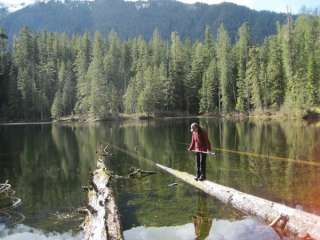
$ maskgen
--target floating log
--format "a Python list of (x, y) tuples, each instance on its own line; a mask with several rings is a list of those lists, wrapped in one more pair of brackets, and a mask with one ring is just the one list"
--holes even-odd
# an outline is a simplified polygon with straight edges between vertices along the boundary
[(123, 238), (118, 208), (115, 203), (113, 192), (110, 185), (111, 174), (106, 167), (105, 161), (108, 161), (111, 156), (111, 154), (107, 152), (105, 147), (103, 152), (99, 150), (97, 164), (97, 169), (91, 174), (90, 185), (92, 186), (85, 189), (88, 191), (88, 201), (86, 209), (82, 210), (86, 215), (82, 228), (84, 233), (84, 240), (122, 240)]
[(195, 181), (193, 176), (185, 172), (182, 172), (159, 164), (155, 164), (160, 168), (189, 184), (197, 188), (218, 199), (224, 203), (229, 204), (235, 208), (249, 215), (260, 217), (267, 223), (271, 223), (280, 216), (287, 216), (288, 220), (285, 227), (287, 231), (301, 239), (309, 239), (320, 240), (320, 216), (309, 213), (267, 200), (251, 195), (239, 191), (228, 187), (223, 186), (207, 180), (203, 181)]

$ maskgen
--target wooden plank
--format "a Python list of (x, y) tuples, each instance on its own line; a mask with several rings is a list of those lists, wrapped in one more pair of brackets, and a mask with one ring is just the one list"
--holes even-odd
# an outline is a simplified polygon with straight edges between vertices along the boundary
[(247, 214), (259, 217), (263, 219), (268, 223), (270, 223), (275, 219), (282, 215), (286, 215), (289, 219), (286, 225), (286, 230), (287, 230), (294, 235), (302, 238), (303, 239), (309, 239), (320, 240), (320, 216), (315, 215), (301, 210), (296, 209), (274, 202), (241, 192), (237, 190), (217, 184), (208, 180), (202, 181), (195, 181), (193, 175), (183, 172), (158, 164), (155, 164), (160, 168), (189, 184), (197, 188), (218, 199), (224, 203), (229, 204), (235, 208)]

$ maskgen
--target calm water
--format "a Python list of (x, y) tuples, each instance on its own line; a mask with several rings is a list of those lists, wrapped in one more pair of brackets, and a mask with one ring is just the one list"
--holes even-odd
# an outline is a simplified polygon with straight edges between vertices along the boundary
[[(131, 166), (147, 170), (157, 171), (156, 175), (136, 180), (118, 180), (114, 182), (116, 196), (124, 227), (126, 239), (195, 239), (195, 231), (202, 236), (197, 239), (204, 239), (208, 234), (210, 239), (222, 239), (227, 236), (231, 239), (241, 239), (234, 236), (261, 234), (268, 239), (272, 239), (269, 234), (271, 230), (260, 224), (254, 219), (246, 218), (240, 213), (164, 173), (158, 171), (152, 164), (154, 162), (192, 173), (194, 172), (194, 155), (185, 151), (190, 140), (189, 124), (195, 120), (189, 119), (175, 119), (149, 122), (101, 123), (89, 125), (30, 125), (0, 126), (0, 182), (9, 178), (18, 195), (23, 201), (23, 206), (16, 211), (26, 217), (22, 225), (13, 226), (1, 224), (6, 220), (0, 218), (0, 238), (9, 239), (60, 239), (81, 238), (77, 234), (81, 217), (73, 211), (84, 204), (86, 195), (81, 192), (81, 186), (87, 184), (88, 174), (95, 166), (95, 151), (98, 143), (105, 144), (109, 143), (115, 146), (110, 168), (118, 175), (126, 175)], [(299, 122), (221, 121), (213, 119), (200, 119), (200, 124), (208, 130), (209, 137), (218, 156), (207, 159), (207, 178), (218, 183), (252, 194), (318, 214), (320, 214), (320, 149), (320, 127)], [(168, 185), (175, 182), (179, 184), (170, 188)], [(22, 235), (32, 232), (33, 236)], [(247, 236), (242, 239), (251, 239)]]

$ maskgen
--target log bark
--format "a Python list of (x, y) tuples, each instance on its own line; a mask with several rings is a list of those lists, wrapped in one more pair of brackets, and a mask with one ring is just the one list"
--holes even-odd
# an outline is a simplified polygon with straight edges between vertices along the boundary
[(110, 160), (111, 154), (105, 151), (102, 154), (101, 150), (98, 156), (97, 164), (97, 168), (91, 175), (90, 184), (91, 186), (88, 190), (88, 200), (86, 212), (87, 214), (84, 221), (82, 225), (85, 240), (122, 240), (123, 238), (118, 208), (117, 208), (114, 197), (110, 182), (111, 178), (111, 174), (106, 167), (106, 161)]
[(199, 182), (194, 180), (194, 176), (159, 164), (155, 164), (160, 168), (189, 184), (197, 188), (218, 199), (224, 203), (229, 204), (235, 208), (247, 214), (259, 217), (263, 219), (268, 223), (270, 223), (275, 219), (282, 215), (288, 216), (288, 221), (285, 228), (293, 235), (303, 239), (309, 239), (320, 240), (320, 216), (315, 215), (301, 210), (296, 209), (277, 203), (244, 193), (234, 189), (217, 184), (207, 180)]

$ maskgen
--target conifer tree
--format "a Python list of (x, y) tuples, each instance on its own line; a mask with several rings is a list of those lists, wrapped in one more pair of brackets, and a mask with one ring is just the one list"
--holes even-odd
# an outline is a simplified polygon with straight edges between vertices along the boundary
[(218, 73), (217, 62), (215, 58), (213, 58), (209, 65), (209, 66), (203, 76), (202, 81), (202, 87), (200, 91), (200, 112), (211, 112), (218, 111), (219, 97), (219, 84)]
[(260, 109), (262, 105), (261, 94), (261, 86), (259, 78), (259, 64), (258, 49), (254, 47), (252, 47), (249, 51), (249, 58), (247, 66), (246, 75), (246, 81), (249, 85), (250, 93), (250, 110), (255, 109)]
[(105, 118), (108, 114), (110, 109), (108, 109), (107, 100), (108, 96), (106, 96), (107, 90), (107, 82), (105, 78), (103, 59), (104, 57), (103, 55), (104, 51), (103, 46), (103, 42), (100, 33), (96, 32), (94, 39), (93, 46), (92, 60), (89, 66), (87, 77), (91, 83), (91, 87), (90, 88), (91, 92), (90, 99), (90, 111), (94, 117), (101, 118)]
[(245, 79), (246, 68), (248, 60), (248, 52), (250, 41), (250, 37), (249, 28), (247, 23), (245, 23), (239, 28), (238, 32), (238, 36), (239, 40), (236, 44), (236, 48), (237, 76), (237, 100), (236, 109), (240, 111), (246, 111), (248, 106), (248, 85), (245, 80), (246, 78)]
[(231, 66), (230, 41), (228, 34), (225, 29), (223, 25), (221, 25), (218, 31), (217, 48), (218, 69), (219, 73), (220, 90), (221, 102), (219, 105), (221, 105), (222, 109), (223, 112), (227, 112), (231, 110), (232, 110), (232, 81), (231, 76), (232, 78)]
[(184, 80), (186, 75), (185, 66), (185, 56), (181, 41), (180, 40), (179, 35), (175, 32), (174, 31), (171, 35), (170, 58), (169, 73), (169, 77), (173, 84), (167, 85), (171, 87), (170, 92), (174, 93), (173, 94), (172, 99), (173, 100), (171, 104), (173, 105), (168, 106), (169, 110), (179, 109), (183, 109), (184, 107), (184, 97), (185, 95), (183, 85)]
[(186, 105), (187, 111), (190, 113), (196, 113), (198, 112), (199, 102), (199, 98), (198, 94), (201, 87), (203, 74), (204, 70), (204, 60), (205, 62), (204, 55), (204, 49), (202, 44), (197, 42), (194, 48), (194, 52), (192, 58), (191, 70), (186, 77), (185, 82), (185, 87)]
[(88, 69), (89, 67), (91, 55), (91, 45), (88, 34), (86, 33), (81, 37), (79, 45), (77, 51), (76, 58), (74, 64), (74, 69), (76, 77), (77, 85), (76, 83), (77, 97), (77, 102), (75, 108), (76, 112), (81, 113), (85, 113), (89, 112), (90, 100), (90, 96), (91, 90), (90, 92), (91, 83), (87, 77), (86, 79)]
[(270, 101), (271, 106), (276, 106), (279, 110), (279, 108), (282, 104), (284, 100), (285, 90), (284, 76), (283, 69), (281, 54), (281, 47), (277, 37), (272, 37), (269, 42), (269, 46), (268, 49), (269, 53), (267, 69), (267, 76), (270, 88), (268, 90), (271, 94), (271, 103)]

